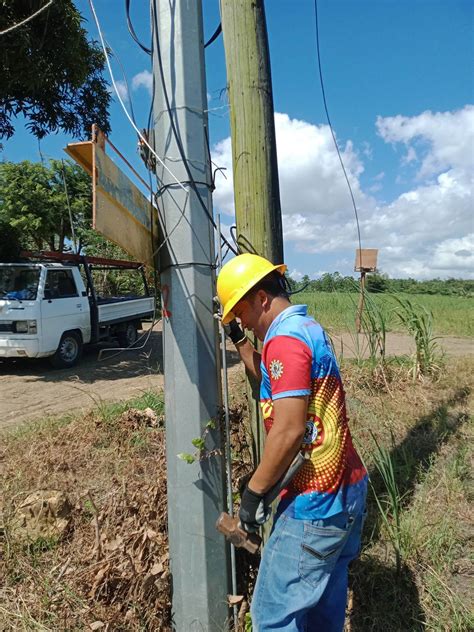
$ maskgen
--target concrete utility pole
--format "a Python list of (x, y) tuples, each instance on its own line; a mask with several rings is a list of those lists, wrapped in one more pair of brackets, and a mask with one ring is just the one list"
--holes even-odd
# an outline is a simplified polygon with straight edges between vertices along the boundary
[[(226, 60), (232, 140), (234, 193), (238, 243), (241, 251), (255, 253), (267, 258), (275, 263), (283, 263), (283, 242), (272, 89), (269, 53), (263, 0), (221, 0), (221, 14)], [(248, 383), (248, 389), (252, 428), (257, 451), (256, 458), (260, 458), (263, 442), (263, 427), (261, 423), (257, 391), (254, 384)]]
[[(215, 456), (189, 464), (177, 457), (179, 453), (193, 453), (192, 439), (201, 437), (209, 421), (216, 418), (220, 402), (217, 357), (217, 334), (212, 305), (214, 286), (214, 233), (212, 224), (190, 182), (191, 176), (208, 211), (212, 215), (210, 169), (205, 130), (207, 123), (201, 0), (153, 0), (153, 24), (154, 122), (156, 151), (180, 182), (182, 186), (162, 167), (156, 168), (161, 190), (159, 201), (163, 233), (168, 240), (160, 253), (160, 262), (163, 310), (165, 406), (167, 454), (168, 516), (174, 628), (180, 632), (215, 632), (227, 629), (229, 578), (225, 539), (215, 530), (215, 522), (224, 505), (225, 480), (221, 457)], [(210, 431), (206, 438), (206, 449), (219, 448), (219, 430)], [(165, 99), (163, 76), (169, 103)], [(170, 112), (175, 126), (173, 131)]]

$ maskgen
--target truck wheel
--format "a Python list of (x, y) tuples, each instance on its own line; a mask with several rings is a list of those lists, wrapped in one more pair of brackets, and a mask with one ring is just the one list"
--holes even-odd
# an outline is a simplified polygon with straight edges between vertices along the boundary
[(127, 348), (133, 346), (137, 340), (138, 334), (136, 323), (130, 322), (125, 324), (125, 329), (117, 331), (117, 339), (120, 347)]
[(51, 364), (56, 368), (69, 368), (75, 365), (80, 359), (82, 355), (83, 344), (81, 336), (77, 332), (71, 331), (73, 332), (65, 332), (62, 336), (58, 348), (55, 353), (50, 359)]

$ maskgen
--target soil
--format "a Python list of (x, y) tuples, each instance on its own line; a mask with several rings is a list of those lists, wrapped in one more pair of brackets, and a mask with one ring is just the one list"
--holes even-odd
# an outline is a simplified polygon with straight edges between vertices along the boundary
[[(53, 415), (63, 415), (73, 411), (88, 410), (104, 402), (131, 399), (150, 389), (163, 389), (162, 324), (158, 323), (150, 334), (137, 343), (137, 349), (120, 352), (117, 348), (110, 349), (109, 345), (96, 346), (86, 349), (80, 364), (72, 369), (57, 370), (52, 368), (47, 359), (29, 360), (0, 361), (0, 428), (12, 427), (26, 421)], [(474, 338), (442, 337), (437, 340), (440, 347), (447, 355), (455, 356), (474, 355)], [(414, 347), (412, 339), (405, 334), (391, 333), (387, 335), (387, 355), (401, 355), (413, 353)], [(337, 355), (346, 358), (354, 357), (357, 345), (353, 335), (345, 333), (332, 336)], [(228, 363), (232, 372), (238, 361), (237, 355), (229, 344)], [(367, 347), (361, 336), (359, 344), (361, 349)]]

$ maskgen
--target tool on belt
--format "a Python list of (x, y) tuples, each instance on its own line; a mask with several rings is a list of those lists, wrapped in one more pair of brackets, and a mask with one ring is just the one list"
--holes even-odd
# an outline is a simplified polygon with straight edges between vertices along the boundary
[[(248, 533), (243, 529), (237, 516), (231, 517), (228, 513), (222, 512), (218, 518), (216, 525), (216, 529), (223, 534), (236, 548), (244, 548), (253, 554), (257, 552), (261, 543), (261, 537), (256, 533)], [(300, 469), (309, 457), (309, 454), (305, 454), (298, 452), (288, 469), (271, 489), (267, 491), (263, 499), (265, 507), (269, 507), (283, 489), (285, 489), (294, 476)]]

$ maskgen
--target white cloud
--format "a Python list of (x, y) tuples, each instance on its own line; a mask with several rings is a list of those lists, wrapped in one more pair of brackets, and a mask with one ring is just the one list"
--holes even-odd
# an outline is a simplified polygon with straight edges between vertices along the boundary
[(289, 272), (289, 275), (293, 280), (297, 281), (299, 281), (303, 278), (304, 274), (298, 270), (296, 269), (294, 269)]
[(143, 70), (135, 75), (132, 79), (132, 89), (137, 90), (143, 87), (148, 91), (150, 95), (152, 94), (153, 82), (153, 76), (151, 72), (147, 70)]
[(126, 82), (122, 80), (116, 80), (115, 82), (118, 93), (123, 101), (128, 102), (129, 100), (129, 96)]
[[(473, 232), (472, 194), (473, 186), (474, 107), (467, 106), (460, 111), (434, 114), (429, 111), (411, 118), (400, 116), (387, 118), (377, 117), (376, 128), (383, 139), (391, 144), (403, 143), (407, 152), (403, 160), (419, 165), (418, 180), (414, 186), (405, 183), (406, 191), (390, 203), (378, 203), (371, 195), (387, 177), (383, 171), (373, 178), (373, 184), (365, 191), (361, 189), (360, 178), (364, 168), (360, 155), (349, 140), (341, 152), (359, 212), (363, 246), (380, 248), (379, 267), (392, 276), (412, 276), (424, 278), (472, 275), (474, 269), (470, 243), (465, 236)], [(326, 252), (350, 259), (357, 245), (357, 233), (351, 200), (328, 126), (316, 126), (304, 121), (289, 118), (287, 114), (276, 114), (275, 119), (284, 235), (285, 241), (292, 242), (295, 252), (319, 254), (323, 260)], [(229, 137), (213, 147), (213, 161), (226, 168), (227, 181), (218, 175), (214, 203), (218, 210), (233, 215), (233, 195), (231, 143)]]
[(473, 149), (474, 133), (474, 105), (466, 105), (463, 109), (452, 112), (436, 112), (426, 111), (417, 116), (409, 117), (399, 115), (385, 118), (377, 117), (376, 126), (379, 134), (386, 142), (395, 143), (403, 142), (407, 148), (406, 162), (417, 160), (417, 154), (413, 144), (417, 144), (426, 149), (419, 173), (419, 177), (431, 176), (449, 168), (456, 167), (464, 169), (469, 168), (474, 168), (474, 153)]

